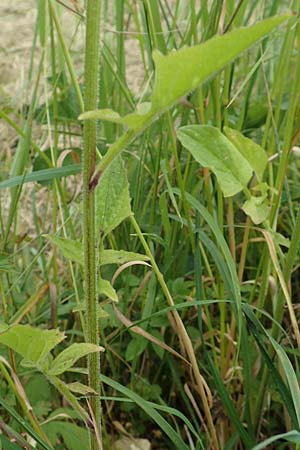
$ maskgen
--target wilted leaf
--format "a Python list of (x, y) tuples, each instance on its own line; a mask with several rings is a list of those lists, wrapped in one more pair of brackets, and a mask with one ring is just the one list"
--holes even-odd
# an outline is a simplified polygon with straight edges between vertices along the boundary
[(49, 369), (46, 373), (52, 376), (56, 376), (61, 374), (72, 367), (77, 361), (79, 359), (91, 353), (97, 352), (104, 351), (104, 348), (90, 343), (74, 343), (63, 351), (53, 360)]
[(247, 161), (239, 152), (235, 147), (217, 128), (207, 125), (192, 125), (181, 127), (177, 132), (177, 136), (183, 146), (191, 152), (196, 161), (205, 167), (209, 168), (216, 176), (219, 184), (225, 197), (229, 197), (234, 195), (247, 187), (247, 185), (252, 175), (252, 169)]

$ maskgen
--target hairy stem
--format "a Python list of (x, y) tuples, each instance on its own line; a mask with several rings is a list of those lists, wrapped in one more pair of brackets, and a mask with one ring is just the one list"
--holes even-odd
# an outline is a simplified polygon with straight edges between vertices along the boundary
[[(86, 313), (86, 341), (98, 345), (99, 335), (97, 313), (97, 287), (95, 223), (95, 208), (94, 189), (90, 189), (90, 182), (95, 169), (96, 149), (96, 124), (95, 120), (87, 120), (84, 124), (84, 147), (83, 170), (83, 235), (84, 257), (84, 282)], [(85, 73), (85, 90), (84, 107), (86, 111), (97, 108), (99, 53), (100, 13), (100, 0), (87, 0), (86, 27)], [(90, 401), (91, 411), (95, 420), (95, 430), (90, 432), (90, 446), (91, 450), (95, 450), (99, 448), (96, 436), (101, 436), (101, 405), (99, 396), (93, 396)], [(89, 386), (97, 392), (99, 392), (100, 386), (100, 361), (99, 354), (94, 353), (88, 356), (88, 372)]]

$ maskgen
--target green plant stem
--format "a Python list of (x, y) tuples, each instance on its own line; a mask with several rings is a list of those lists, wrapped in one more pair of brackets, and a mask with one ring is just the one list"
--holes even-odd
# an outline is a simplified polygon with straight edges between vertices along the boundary
[[(97, 310), (97, 282), (96, 259), (95, 216), (95, 206), (94, 189), (90, 189), (90, 181), (95, 169), (96, 149), (96, 124), (95, 120), (87, 120), (84, 124), (84, 145), (83, 168), (83, 237), (84, 259), (84, 283), (86, 314), (86, 338), (87, 342), (98, 345), (99, 341), (99, 336)], [(85, 90), (84, 107), (86, 111), (97, 108), (97, 102), (99, 58), (100, 11), (100, 0), (87, 0), (86, 33), (85, 62)], [(90, 401), (91, 410), (95, 420), (95, 434), (90, 430), (90, 446), (91, 450), (95, 450), (99, 448), (96, 436), (101, 436), (101, 405), (99, 396), (93, 396)], [(100, 359), (98, 354), (91, 354), (88, 358), (88, 370), (89, 386), (98, 393), (100, 389)]]

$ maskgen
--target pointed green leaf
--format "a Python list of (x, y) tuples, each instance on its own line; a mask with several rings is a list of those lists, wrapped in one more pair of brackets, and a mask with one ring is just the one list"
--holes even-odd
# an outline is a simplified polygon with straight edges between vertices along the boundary
[(164, 56), (157, 51), (153, 52), (153, 58), (156, 68), (154, 89), (152, 99), (152, 111), (156, 111), (168, 108), (180, 98), (198, 86), (205, 80), (214, 74), (236, 58), (239, 54), (272, 31), (276, 27), (281, 23), (291, 17), (290, 15), (272, 17), (245, 28), (240, 28), (225, 34), (216, 36), (205, 42), (199, 45), (170, 52), (168, 55)]
[(125, 125), (129, 128), (134, 129), (138, 129), (143, 128), (143, 125), (146, 124), (153, 114), (150, 112), (151, 108), (151, 103), (145, 102), (137, 106), (136, 111), (127, 115), (122, 117), (116, 112), (110, 109), (105, 109), (90, 111), (83, 113), (79, 116), (79, 120), (83, 120), (92, 119), (96, 120), (97, 119)]
[(192, 125), (181, 127), (177, 132), (177, 136), (183, 146), (191, 152), (196, 161), (203, 166), (208, 168), (215, 174), (225, 197), (229, 197), (234, 195), (247, 187), (247, 185), (252, 175), (252, 169), (247, 161), (234, 146), (217, 128), (207, 125)]
[(245, 50), (254, 44), (291, 16), (287, 14), (280, 16), (275, 16), (259, 22), (249, 27), (240, 28), (222, 35), (216, 36), (202, 44), (193, 47), (183, 48), (177, 51), (172, 51), (167, 55), (160, 54), (156, 49), (153, 53), (153, 58), (155, 65), (155, 82), (152, 96), (151, 109), (147, 104), (143, 105), (134, 112), (124, 117), (120, 117), (116, 112), (109, 110), (88, 111), (80, 115), (78, 119), (101, 119), (123, 124), (134, 130), (139, 131), (149, 124), (164, 111), (170, 107), (182, 97), (197, 87), (206, 80), (231, 62)]
[(82, 243), (76, 241), (49, 235), (44, 235), (45, 237), (58, 247), (66, 258), (76, 262), (80, 264), (83, 264), (83, 250)]
[(140, 336), (136, 336), (131, 340), (127, 346), (125, 356), (126, 361), (131, 361), (135, 359), (140, 355), (141, 355), (147, 346), (148, 342), (146, 339)]
[(96, 391), (88, 386), (83, 384), (79, 382), (73, 382), (75, 383), (71, 383), (67, 384), (67, 386), (72, 392), (84, 395), (88, 395), (92, 394), (97, 395)]
[[(100, 266), (112, 264), (123, 264), (127, 262), (134, 261), (147, 261), (150, 259), (145, 255), (138, 253), (121, 250), (104, 249), (100, 253)], [(83, 247), (81, 242), (49, 235), (43, 235), (59, 248), (63, 255), (68, 259), (76, 262), (82, 265), (83, 263)]]
[(53, 360), (49, 369), (47, 373), (48, 375), (55, 376), (59, 375), (63, 373), (74, 365), (77, 360), (91, 353), (103, 351), (103, 347), (98, 346), (94, 344), (86, 343), (74, 343), (63, 351)]
[(58, 330), (44, 330), (39, 328), (35, 328), (28, 325), (15, 325), (8, 328), (0, 333), (0, 344), (4, 344), (19, 354), (34, 365), (39, 365), (49, 354), (52, 349), (65, 338), (65, 335)]
[(95, 119), (107, 121), (120, 124), (124, 122), (122, 122), (122, 117), (116, 112), (110, 109), (100, 109), (102, 110), (98, 110), (88, 111), (83, 113), (77, 118), (80, 120), (97, 120)]
[[(97, 307), (97, 316), (99, 319), (104, 318), (108, 318), (110, 317), (108, 313), (98, 304)], [(81, 304), (81, 305), (74, 308), (73, 309), (72, 311), (75, 312), (85, 312), (86, 310), (85, 304)], [(106, 306), (108, 306), (107, 304)]]
[(248, 162), (257, 176), (258, 181), (262, 181), (263, 174), (268, 162), (268, 159), (266, 153), (262, 147), (254, 142), (250, 139), (246, 137), (241, 133), (239, 131), (225, 126), (224, 128), (224, 132), (227, 137), (243, 156)]
[(249, 199), (244, 203), (242, 208), (245, 213), (250, 216), (250, 217), (254, 224), (259, 224), (266, 220), (269, 214), (269, 208), (268, 203), (266, 199), (266, 196), (261, 196), (257, 197), (252, 195), (250, 199)]
[(103, 295), (116, 302), (118, 302), (118, 296), (115, 290), (109, 281), (105, 279), (100, 278), (99, 283), (99, 291), (98, 293)]
[(129, 187), (126, 172), (120, 157), (117, 157), (110, 165), (100, 178), (99, 184), (97, 186), (95, 191), (96, 213), (96, 222), (97, 230), (101, 231), (106, 235), (119, 225), (121, 222), (131, 214)]
[(117, 264), (123, 264), (127, 262), (134, 261), (147, 261), (150, 259), (145, 255), (133, 252), (130, 252), (122, 250), (113, 250), (107, 249), (109, 250), (103, 250), (100, 254), (100, 265)]

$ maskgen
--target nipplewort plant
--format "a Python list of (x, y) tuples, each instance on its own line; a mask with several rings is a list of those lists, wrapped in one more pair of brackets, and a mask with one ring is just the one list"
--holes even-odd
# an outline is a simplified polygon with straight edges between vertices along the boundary
[[(37, 1), (37, 17), (24, 106), (16, 107), (12, 99), (0, 103), (0, 119), (18, 135), (18, 143), (0, 177), (1, 208), (0, 296), (3, 320), (0, 324), (0, 369), (2, 374), (0, 402), (0, 442), (4, 449), (34, 448), (74, 450), (79, 444), (92, 450), (133, 448), (220, 449), (260, 449), (272, 445), (300, 445), (299, 369), (298, 364), (300, 337), (296, 304), (299, 257), (300, 226), (298, 165), (300, 72), (298, 3), (173, 0), (135, 2), (96, 0), (61, 2)], [(144, 79), (138, 90), (130, 85), (128, 43), (136, 46)], [(33, 221), (24, 234), (20, 232), (26, 197)], [(77, 22), (70, 35), (66, 21)]]

